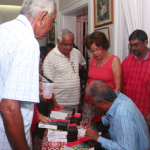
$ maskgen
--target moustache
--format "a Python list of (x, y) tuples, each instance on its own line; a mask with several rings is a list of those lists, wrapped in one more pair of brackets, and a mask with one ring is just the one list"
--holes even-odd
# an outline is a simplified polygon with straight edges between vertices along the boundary
[(137, 52), (140, 50), (132, 50), (134, 52), (132, 53)]

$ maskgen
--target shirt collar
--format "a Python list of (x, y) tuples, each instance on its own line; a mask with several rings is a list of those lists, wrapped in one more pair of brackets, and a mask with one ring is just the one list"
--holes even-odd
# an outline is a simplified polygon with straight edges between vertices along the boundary
[[(145, 60), (150, 59), (149, 51), (148, 53), (144, 59)], [(134, 53), (133, 56), (136, 60), (137, 58), (137, 56), (134, 56)], [(147, 49), (150, 51), (150, 48)]]
[(29, 21), (25, 16), (20, 14), (16, 19), (17, 20), (24, 24), (28, 29), (28, 30), (34, 37), (34, 32), (30, 22)]
[(113, 117), (114, 112), (116, 109), (118, 103), (122, 95), (121, 92), (120, 92), (117, 97), (114, 101), (112, 105), (106, 114), (106, 116), (110, 116), (109, 115)]

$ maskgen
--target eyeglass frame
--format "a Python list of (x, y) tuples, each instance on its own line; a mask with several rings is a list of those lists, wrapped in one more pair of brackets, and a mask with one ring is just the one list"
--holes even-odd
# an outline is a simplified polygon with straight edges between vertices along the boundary
[(75, 73), (76, 73), (75, 68), (73, 64), (74, 63), (70, 61), (72, 68), (74, 72)]
[(137, 48), (143, 43), (145, 42), (142, 42), (140, 43), (128, 44), (128, 48), (131, 49), (132, 49), (133, 46)]
[(91, 54), (99, 53), (101, 53), (99, 52), (103, 49), (101, 48), (99, 49), (98, 49), (95, 51), (89, 50), (89, 52), (93, 53)]
[(53, 27), (58, 24), (56, 23), (54, 18), (52, 17), (50, 15), (50, 18), (52, 18), (53, 22), (52, 21), (51, 27)]
[(74, 43), (71, 43), (71, 44), (60, 42), (64, 45), (63, 46), (67, 47), (68, 45), (72, 47), (73, 47)]

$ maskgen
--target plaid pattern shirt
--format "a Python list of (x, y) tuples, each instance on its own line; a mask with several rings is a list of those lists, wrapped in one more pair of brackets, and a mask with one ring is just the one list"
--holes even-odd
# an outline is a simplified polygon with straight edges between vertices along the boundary
[(147, 113), (150, 113), (150, 57), (149, 52), (146, 57), (142, 60), (141, 61), (136, 57), (132, 54), (126, 57), (122, 63), (122, 70), (123, 72), (122, 81), (124, 85), (124, 94), (131, 98), (136, 105), (144, 116), (144, 118)]
[[(39, 103), (39, 56), (40, 54), (39, 49), (39, 45), (37, 41), (34, 36), (34, 32), (30, 23), (25, 16), (19, 15), (17, 18), (9, 22), (0, 25), (0, 81), (0, 103), (2, 99), (12, 99), (20, 102), (20, 110), (22, 115), (24, 126), (24, 130), (28, 144), (30, 145), (30, 128), (32, 121), (34, 107), (33, 103)], [(5, 129), (2, 117), (0, 111), (0, 150), (13, 150), (8, 140)]]

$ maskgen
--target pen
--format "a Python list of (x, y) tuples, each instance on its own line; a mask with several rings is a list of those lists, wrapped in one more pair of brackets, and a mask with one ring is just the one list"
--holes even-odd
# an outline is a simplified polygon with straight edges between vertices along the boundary
[(88, 124), (91, 118), (91, 116), (90, 116), (85, 124), (86, 126)]
[(50, 83), (53, 83), (53, 81), (49, 79), (45, 76), (40, 73), (39, 72), (40, 76), (41, 76), (48, 80)]

